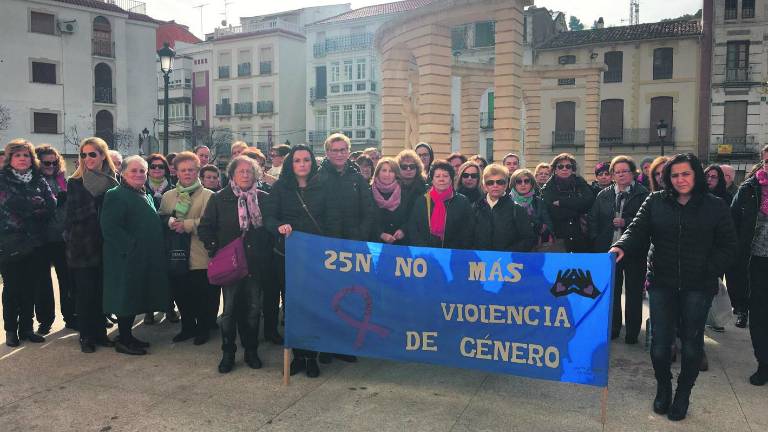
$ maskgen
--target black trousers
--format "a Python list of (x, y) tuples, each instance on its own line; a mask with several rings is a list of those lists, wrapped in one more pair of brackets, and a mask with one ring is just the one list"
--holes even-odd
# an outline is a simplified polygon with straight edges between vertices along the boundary
[(265, 336), (278, 334), (278, 329), (280, 301), (281, 297), (284, 293), (284, 284), (280, 284), (275, 270), (271, 274), (265, 275), (263, 291), (263, 298), (262, 307), (263, 311), (264, 333)]
[[(280, 291), (285, 300), (285, 257), (276, 253), (274, 258), (276, 281)], [(317, 358), (318, 352), (309, 350), (299, 349), (293, 349), (293, 356), (298, 359), (313, 358)], [(290, 305), (284, 304), (284, 309)]]
[(96, 267), (78, 268), (70, 268), (75, 284), (75, 307), (78, 318), (78, 327), (81, 339), (90, 339), (106, 334), (102, 301), (103, 297), (103, 270), (101, 266)]
[(5, 331), (23, 333), (33, 331), (33, 315), (35, 294), (41, 281), (41, 276), (45, 269), (46, 260), (42, 248), (36, 248), (32, 253), (10, 263), (4, 264), (0, 269), (3, 279), (2, 301), (4, 326)]
[(253, 277), (249, 275), (236, 284), (222, 287), (223, 297), (223, 310), (220, 323), (222, 338), (222, 352), (236, 352), (236, 335), (239, 331), (242, 346), (247, 350), (255, 350), (258, 346), (259, 323), (261, 311), (262, 297), (262, 281), (257, 277)]
[(127, 344), (132, 338), (132, 328), (135, 321), (135, 315), (121, 315), (117, 317), (117, 321), (120, 339)]
[[(180, 311), (183, 332), (196, 332), (208, 331), (214, 322), (218, 309), (219, 292), (217, 288), (211, 286), (208, 281), (207, 270), (192, 270), (182, 275), (169, 275), (172, 286), (173, 294)], [(212, 315), (212, 304), (215, 304), (216, 310)]]
[(42, 281), (36, 294), (35, 303), (35, 313), (38, 323), (45, 325), (51, 325), (55, 319), (55, 304), (53, 290), (53, 283), (50, 271), (52, 265), (55, 269), (58, 283), (60, 310), (65, 323), (70, 323), (74, 322), (75, 310), (75, 303), (74, 284), (66, 261), (65, 250), (65, 243), (63, 242), (49, 242), (45, 247), (48, 271), (42, 274)]
[(755, 356), (760, 366), (764, 367), (768, 367), (768, 279), (768, 258), (762, 257), (752, 256), (750, 264), (750, 300), (749, 304), (750, 314), (750, 333)]
[(642, 308), (643, 300), (642, 291), (646, 270), (644, 261), (640, 260), (630, 260), (624, 259), (616, 265), (615, 281), (613, 295), (613, 307), (612, 330), (614, 334), (618, 333), (621, 329), (622, 325), (622, 312), (621, 295), (623, 286), (625, 296), (624, 315), (626, 327), (626, 336), (637, 338), (641, 330), (642, 316)]
[(734, 312), (747, 312), (749, 309), (749, 295), (747, 287), (747, 273), (752, 270), (746, 268), (746, 265), (727, 271), (725, 275), (727, 290)]

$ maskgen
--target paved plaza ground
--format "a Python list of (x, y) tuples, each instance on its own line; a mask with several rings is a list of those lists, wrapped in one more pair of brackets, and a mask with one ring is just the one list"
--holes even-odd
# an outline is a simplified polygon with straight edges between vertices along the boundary
[(723, 334), (707, 330), (706, 346), (711, 370), (701, 374), (693, 393), (688, 419), (676, 424), (652, 413), (651, 406), (655, 385), (649, 356), (642, 344), (627, 346), (620, 340), (612, 345), (610, 378), (606, 425), (601, 425), (601, 389), (421, 364), (406, 364), (370, 359), (352, 365), (336, 361), (330, 365), (321, 365), (321, 377), (314, 379), (296, 375), (288, 388), (282, 385), (282, 348), (265, 342), (259, 349), (265, 368), (251, 371), (242, 361), (242, 351), (238, 351), (236, 370), (225, 376), (216, 371), (220, 355), (218, 334), (206, 345), (194, 347), (190, 341), (174, 345), (171, 341), (180, 325), (162, 322), (153, 326), (138, 325), (134, 334), (152, 343), (150, 355), (139, 357), (124, 356), (104, 347), (89, 355), (80, 353), (77, 334), (64, 328), (59, 316), (45, 344), (25, 343), (15, 350), (4, 345), (4, 332), (0, 336), (0, 431), (363, 431), (755, 431), (768, 431), (768, 387), (754, 387), (746, 380), (756, 367), (747, 331), (729, 324)]

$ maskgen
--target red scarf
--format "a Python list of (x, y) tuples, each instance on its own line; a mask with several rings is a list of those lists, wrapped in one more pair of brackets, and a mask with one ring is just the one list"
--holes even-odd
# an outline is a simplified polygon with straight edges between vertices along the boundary
[(443, 240), (445, 235), (446, 221), (447, 213), (445, 204), (445, 200), (453, 197), (454, 193), (453, 189), (450, 185), (444, 192), (437, 192), (433, 186), (429, 192), (429, 196), (434, 203), (434, 208), (431, 215), (430, 222), (430, 230), (431, 234), (436, 236)]

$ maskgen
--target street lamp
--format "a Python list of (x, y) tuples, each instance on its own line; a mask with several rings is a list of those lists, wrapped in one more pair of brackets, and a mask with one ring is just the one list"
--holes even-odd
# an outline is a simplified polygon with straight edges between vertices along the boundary
[(661, 147), (661, 156), (664, 156), (665, 152), (665, 139), (667, 136), (668, 129), (668, 125), (664, 121), (663, 119), (660, 119), (658, 124), (656, 128)]
[(149, 139), (150, 135), (149, 130), (145, 127), (139, 136), (139, 143), (140, 141), (139, 150), (139, 154), (143, 156), (145, 154), (143, 148), (144, 144), (147, 143), (147, 149), (149, 152), (150, 148), (150, 143)]
[(169, 97), (168, 93), (169, 85), (169, 75), (173, 68), (173, 60), (175, 56), (175, 51), (170, 47), (168, 42), (164, 42), (162, 48), (157, 51), (157, 53), (160, 59), (160, 68), (164, 78), (164, 125), (163, 132), (164, 130), (163, 143), (163, 154), (168, 154), (168, 101)]

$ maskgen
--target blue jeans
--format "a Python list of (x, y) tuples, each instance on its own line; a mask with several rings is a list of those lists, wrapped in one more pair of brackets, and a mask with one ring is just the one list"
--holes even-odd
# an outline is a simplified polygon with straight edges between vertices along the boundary
[(671, 367), (671, 347), (678, 333), (681, 340), (681, 370), (678, 380), (678, 388), (692, 388), (699, 373), (699, 366), (703, 355), (704, 331), (706, 320), (713, 298), (713, 293), (703, 290), (673, 291), (669, 290), (653, 289), (649, 291), (649, 301), (652, 329), (651, 357), (657, 382), (669, 382), (672, 378)]

